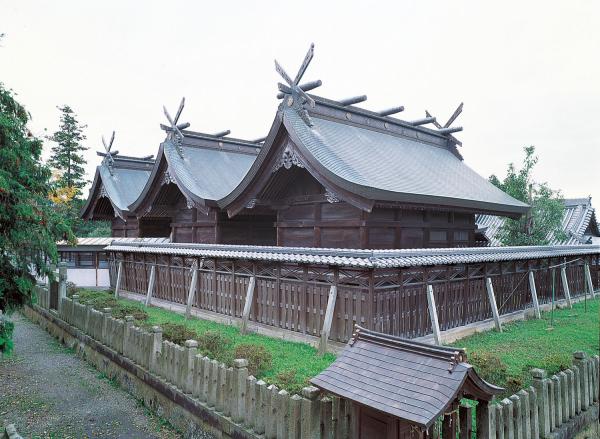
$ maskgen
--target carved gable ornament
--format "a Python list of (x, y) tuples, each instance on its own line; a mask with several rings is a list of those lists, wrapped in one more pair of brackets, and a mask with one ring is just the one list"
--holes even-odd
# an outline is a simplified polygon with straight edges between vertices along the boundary
[(305, 167), (291, 142), (288, 142), (279, 160), (275, 164), (273, 168), (272, 173), (278, 170), (282, 167), (289, 170), (292, 166), (296, 166), (301, 168)]

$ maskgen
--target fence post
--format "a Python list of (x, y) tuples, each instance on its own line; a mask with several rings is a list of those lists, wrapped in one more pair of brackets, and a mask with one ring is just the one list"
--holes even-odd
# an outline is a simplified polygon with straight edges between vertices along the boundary
[(298, 395), (294, 394), (290, 399), (289, 404), (289, 416), (288, 437), (296, 439), (300, 437), (301, 431), (301, 424), (302, 420), (301, 409), (303, 399)]
[(500, 332), (502, 332), (502, 328), (501, 323), (494, 292), (492, 281), (490, 277), (486, 277), (486, 288), (494, 320), (496, 329)]
[(285, 390), (280, 390), (277, 395), (277, 408), (278, 418), (276, 427), (277, 433), (277, 438), (288, 438), (289, 434), (289, 399), (290, 401), (289, 393)]
[(553, 375), (551, 379), (554, 385), (554, 396), (553, 394), (554, 402), (554, 411), (555, 425), (556, 427), (560, 426), (563, 422), (562, 396), (562, 386), (558, 375)]
[(521, 419), (516, 420), (520, 425), (522, 436), (523, 439), (531, 439), (531, 427), (530, 408), (530, 404), (529, 395), (527, 391), (522, 388), (517, 394), (520, 401)]
[(158, 326), (153, 326), (151, 329), (152, 340), (150, 356), (149, 361), (149, 370), (157, 375), (158, 372), (158, 356), (160, 355), (162, 344), (162, 329)]
[(145, 307), (150, 305), (155, 283), (155, 272), (156, 266), (152, 264), (150, 275), (147, 292), (145, 303)]
[(323, 326), (321, 331), (321, 335), (319, 347), (319, 354), (324, 355), (327, 351), (327, 346), (332, 324), (335, 307), (337, 296), (337, 285), (332, 285), (329, 292), (327, 305), (324, 318)]
[(319, 389), (313, 386), (303, 387), (302, 394), (304, 398), (302, 401), (302, 425), (301, 429), (302, 433), (302, 439), (316, 439), (320, 438), (320, 417), (321, 413), (318, 398), (320, 392)]
[(573, 354), (573, 365), (578, 367), (579, 371), (580, 379), (580, 386), (581, 410), (587, 410), (589, 403), (590, 399), (589, 388), (589, 379), (588, 366), (585, 352), (579, 351)]
[(565, 266), (561, 267), (561, 278), (565, 297), (567, 304), (570, 308), (572, 308), (572, 304), (569, 286), (568, 283), (567, 275)]
[(531, 369), (532, 379), (532, 383), (537, 395), (538, 416), (539, 428), (539, 436), (545, 438), (550, 434), (550, 415), (549, 398), (546, 375), (546, 371), (542, 369)]
[(246, 398), (248, 371), (247, 367), (249, 362), (245, 359), (234, 359), (234, 377), (231, 415), (234, 422), (241, 423), (244, 419), (245, 413), (247, 408), (245, 402), (246, 402)]
[(58, 297), (58, 307), (59, 315), (62, 311), (62, 299), (67, 297), (66, 285), (67, 277), (67, 266), (66, 262), (59, 262), (58, 266), (59, 274)]
[(256, 385), (257, 379), (251, 375), (246, 378), (246, 392), (245, 413), (245, 417), (244, 426), (247, 428), (252, 428), (254, 424), (256, 405)]
[(250, 277), (250, 278), (246, 294), (243, 311), (242, 319), (242, 323), (240, 331), (241, 334), (246, 334), (247, 330), (251, 308), (254, 296), (255, 283), (256, 281), (255, 276)]
[(107, 307), (102, 309), (103, 316), (102, 317), (101, 339), (102, 340), (97, 340), (103, 342), (101, 343), (107, 345), (109, 344), (107, 339), (108, 337), (108, 319), (110, 318), (111, 314), (111, 308)]
[(117, 274), (117, 278), (115, 288), (114, 297), (118, 299), (119, 297), (120, 288), (122, 277), (122, 275), (123, 261), (119, 261)]
[[(128, 342), (131, 330), (133, 326), (134, 321), (134, 317), (128, 314), (125, 318), (124, 326), (123, 349), (122, 351), (124, 356), (131, 359), (128, 347)], [(90, 308), (88, 314), (90, 314), (94, 311)]]
[(266, 413), (267, 401), (267, 388), (266, 383), (262, 380), (256, 381), (255, 390), (255, 396), (256, 400), (255, 413), (254, 426), (253, 430), (258, 434), (261, 434), (265, 432), (265, 419), (268, 414)]
[(191, 310), (196, 290), (197, 284), (197, 278), (198, 272), (197, 263), (195, 260), (191, 268), (192, 273), (192, 277), (189, 289), (187, 300), (186, 310), (185, 317), (187, 320), (191, 314)]
[(475, 409), (476, 417), (476, 435), (477, 439), (489, 439), (494, 436), (495, 432), (495, 427), (493, 424), (493, 418), (492, 414), (493, 406), (487, 401), (480, 400), (477, 405)]
[(437, 346), (442, 344), (439, 324), (438, 317), (433, 289), (431, 284), (427, 284), (427, 297), (429, 313), (432, 326), (434, 341)]
[(538, 299), (536, 287), (534, 274), (533, 271), (529, 271), (529, 281), (532, 298), (535, 314), (536, 319), (541, 319), (541, 314)]

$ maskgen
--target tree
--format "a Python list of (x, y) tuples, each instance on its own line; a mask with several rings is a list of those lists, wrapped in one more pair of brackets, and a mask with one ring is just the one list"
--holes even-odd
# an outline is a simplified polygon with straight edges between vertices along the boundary
[(547, 245), (552, 237), (560, 241), (567, 238), (561, 226), (564, 208), (563, 198), (560, 192), (552, 190), (547, 183), (536, 183), (532, 178), (532, 171), (538, 160), (534, 146), (524, 147), (525, 156), (522, 169), (517, 169), (513, 163), (509, 164), (506, 176), (502, 182), (494, 174), (489, 178), (490, 182), (513, 197), (531, 206), (530, 211), (517, 220), (506, 219), (499, 231), (499, 240), (504, 245)]
[(57, 108), (61, 111), (60, 124), (60, 128), (48, 139), (56, 143), (52, 148), (52, 154), (48, 163), (54, 169), (60, 172), (60, 177), (57, 182), (57, 186), (61, 188), (75, 188), (75, 199), (81, 194), (81, 190), (87, 182), (85, 179), (85, 172), (83, 166), (85, 163), (82, 153), (89, 149), (81, 143), (87, 138), (82, 132), (86, 125), (80, 125), (73, 110), (67, 105)]
[(74, 243), (74, 235), (63, 218), (55, 211), (48, 197), (52, 188), (50, 182), (51, 172), (49, 168), (41, 163), (42, 141), (31, 134), (26, 125), (30, 117), (24, 107), (15, 100), (11, 92), (0, 83), (0, 310), (9, 311), (23, 304), (31, 301), (34, 296), (35, 279), (32, 273), (43, 275), (51, 274), (46, 261), (57, 262), (56, 242), (64, 238)]

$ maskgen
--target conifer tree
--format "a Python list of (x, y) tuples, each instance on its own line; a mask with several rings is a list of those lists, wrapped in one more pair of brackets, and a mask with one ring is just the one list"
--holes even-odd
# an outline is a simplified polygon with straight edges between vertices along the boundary
[(41, 163), (42, 141), (31, 134), (26, 125), (30, 117), (24, 107), (15, 100), (11, 92), (0, 83), (0, 310), (10, 310), (32, 300), (34, 294), (35, 280), (31, 272), (48, 275), (47, 261), (56, 262), (57, 256), (56, 242), (64, 238), (74, 242), (74, 237), (64, 218), (57, 214), (48, 196), (52, 189), (50, 181), (51, 171), (47, 166)]
[(51, 150), (52, 154), (48, 162), (51, 167), (59, 172), (60, 176), (56, 183), (59, 188), (75, 188), (75, 199), (81, 194), (81, 190), (87, 182), (85, 179), (85, 172), (83, 166), (85, 163), (82, 153), (90, 148), (84, 146), (82, 142), (87, 138), (82, 131), (87, 127), (79, 123), (75, 114), (69, 105), (64, 105), (57, 108), (61, 111), (60, 124), (60, 128), (48, 139), (56, 143)]

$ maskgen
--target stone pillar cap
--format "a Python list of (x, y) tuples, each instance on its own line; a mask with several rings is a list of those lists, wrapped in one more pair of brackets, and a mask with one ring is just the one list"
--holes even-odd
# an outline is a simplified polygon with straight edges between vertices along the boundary
[(109, 313), (111, 312), (111, 308), (110, 307), (106, 307), (102, 309), (102, 312), (105, 313)]
[(235, 359), (234, 361), (234, 365), (236, 369), (246, 368), (248, 365), (248, 360), (244, 359)]
[(184, 344), (186, 348), (197, 348), (198, 346), (198, 342), (195, 340), (193, 340), (189, 339), (191, 340), (186, 340)]
[(538, 379), (542, 379), (546, 377), (547, 374), (545, 370), (537, 368), (535, 368), (531, 370), (531, 374), (533, 377), (534, 378)]
[(578, 352), (574, 352), (573, 356), (574, 358), (579, 360), (587, 358), (585, 352), (581, 351), (576, 351)]
[(125, 317), (125, 321), (129, 322), (133, 322), (134, 321), (134, 317), (131, 315), (126, 315)]
[(159, 326), (152, 326), (151, 331), (151, 332), (156, 333), (162, 333), (162, 328)]
[(316, 387), (312, 386), (307, 386), (309, 387), (304, 387), (302, 390), (302, 394), (305, 398), (313, 400), (317, 398), (321, 390)]

